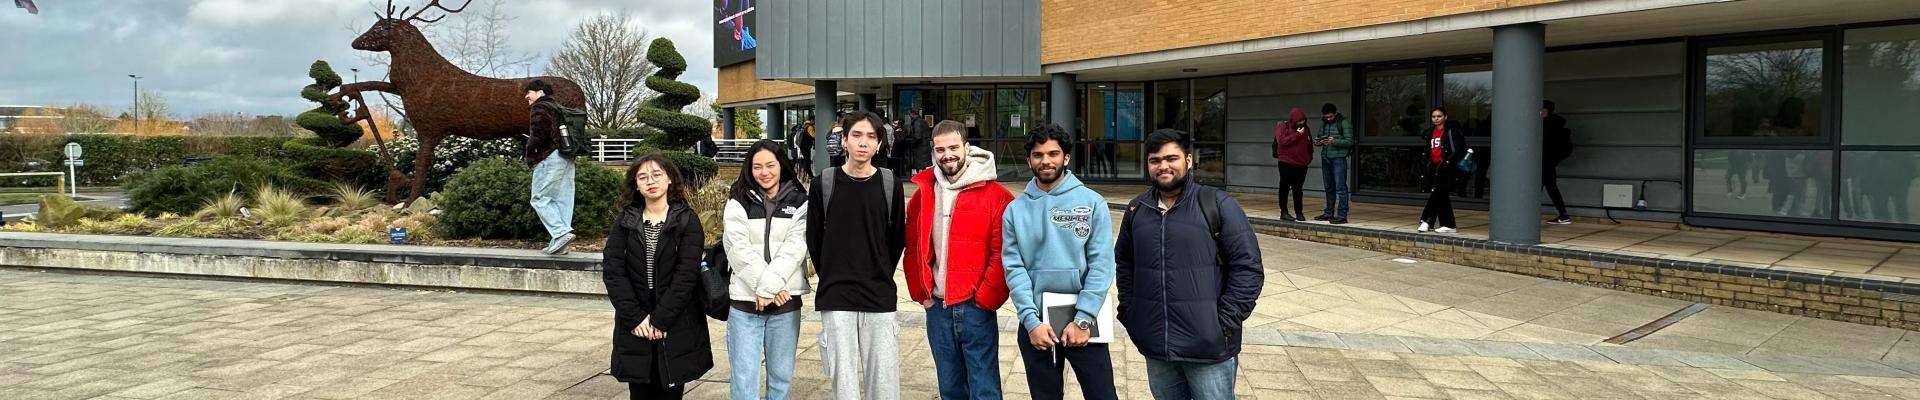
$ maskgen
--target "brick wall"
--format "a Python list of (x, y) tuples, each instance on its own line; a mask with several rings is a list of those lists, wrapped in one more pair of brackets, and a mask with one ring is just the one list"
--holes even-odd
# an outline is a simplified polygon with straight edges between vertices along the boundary
[(1294, 2), (1254, 0), (1042, 0), (1042, 63), (1046, 64), (1345, 28), (1544, 3), (1559, 0), (1315, 0)]
[[(1539, 247), (1501, 244), (1478, 240), (1392, 232), (1337, 231), (1320, 227), (1297, 227), (1256, 222), (1255, 229), (1261, 233), (1401, 255), (1430, 260), (1689, 301), (1910, 330), (1920, 330), (1920, 301), (1913, 287), (1854, 278), (1820, 277), (1799, 273)], [(1408, 236), (1432, 239), (1410, 240)]]
[(756, 77), (755, 63), (751, 61), (719, 68), (718, 72), (719, 90), (716, 101), (722, 104), (736, 102), (789, 96), (812, 93), (813, 87), (783, 81), (761, 80)]

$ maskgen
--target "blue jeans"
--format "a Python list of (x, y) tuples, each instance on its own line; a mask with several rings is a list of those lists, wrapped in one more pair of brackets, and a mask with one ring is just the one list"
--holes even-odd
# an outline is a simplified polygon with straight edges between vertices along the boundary
[(555, 151), (534, 167), (532, 172), (530, 204), (553, 239), (573, 232), (572, 226), (575, 198), (575, 162), (560, 155)]
[(1160, 361), (1149, 358), (1145, 359), (1151, 393), (1158, 400), (1230, 400), (1235, 398), (1234, 391), (1237, 368), (1237, 357), (1222, 362), (1210, 364), (1185, 363)]
[(936, 299), (933, 307), (927, 309), (927, 334), (936, 368), (940, 394), (943, 399), (1001, 399), (1001, 388), (999, 378), (997, 321), (994, 311), (981, 308), (973, 300), (947, 307), (942, 300)]
[(760, 395), (763, 359), (766, 373), (766, 395), (764, 399), (783, 400), (788, 398), (796, 360), (797, 344), (802, 312), (798, 310), (776, 315), (760, 315), (730, 308), (727, 324), (727, 346), (730, 368), (729, 397), (734, 400), (755, 400), (764, 398)]
[(1348, 169), (1348, 158), (1343, 157), (1339, 158), (1322, 158), (1323, 185), (1326, 199), (1325, 209), (1323, 213), (1337, 219), (1346, 219), (1349, 209), (1350, 193)]

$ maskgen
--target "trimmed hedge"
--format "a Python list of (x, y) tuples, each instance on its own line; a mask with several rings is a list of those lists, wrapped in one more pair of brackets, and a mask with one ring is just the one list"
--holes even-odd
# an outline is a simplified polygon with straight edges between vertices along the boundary
[[(549, 239), (544, 227), (529, 203), (532, 169), (519, 159), (493, 158), (472, 163), (455, 174), (436, 200), (442, 212), (438, 225), (446, 235), (458, 238), (525, 239), (544, 240)], [(614, 206), (622, 177), (612, 170), (591, 161), (581, 161), (576, 165), (576, 188), (573, 227), (579, 235), (606, 232), (611, 227), (615, 216)]]
[[(290, 155), (282, 148), (288, 137), (145, 136), (104, 134), (44, 135), (9, 134), (0, 136), (0, 147), (9, 150), (0, 153), (0, 170), (11, 171), (51, 172), (64, 171), (64, 146), (69, 142), (80, 143), (85, 151), (86, 165), (78, 168), (80, 185), (107, 186), (123, 184), (134, 174), (182, 164), (184, 160), (195, 157), (231, 156), (272, 160), (286, 160)], [(19, 181), (0, 182), (0, 187), (19, 186)], [(33, 186), (51, 185), (51, 178), (44, 182), (25, 182)], [(28, 167), (29, 162), (40, 162), (39, 167)]]
[(128, 184), (127, 200), (130, 210), (151, 215), (162, 213), (190, 214), (199, 209), (209, 200), (232, 191), (248, 198), (262, 186), (269, 185), (296, 193), (309, 195), (322, 193), (325, 189), (325, 182), (303, 176), (293, 166), (280, 162), (239, 157), (220, 157), (207, 162), (190, 166), (171, 166), (139, 174), (131, 178)]

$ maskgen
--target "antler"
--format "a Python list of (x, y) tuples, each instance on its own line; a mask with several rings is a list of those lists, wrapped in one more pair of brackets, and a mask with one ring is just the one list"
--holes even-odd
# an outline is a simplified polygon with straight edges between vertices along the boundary
[(450, 9), (440, 4), (440, 0), (433, 0), (417, 12), (412, 14), (407, 17), (407, 21), (419, 21), (423, 23), (433, 23), (445, 18), (445, 14), (430, 19), (426, 18), (421, 18), (421, 15), (433, 8), (437, 8), (444, 11), (449, 14), (461, 12), (472, 3), (472, 0), (467, 0), (461, 7)]

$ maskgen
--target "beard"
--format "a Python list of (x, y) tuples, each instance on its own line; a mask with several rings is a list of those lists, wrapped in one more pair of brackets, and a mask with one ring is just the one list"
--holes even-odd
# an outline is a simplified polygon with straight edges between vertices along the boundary
[(1039, 183), (1049, 185), (1053, 184), (1061, 179), (1065, 175), (1060, 168), (1055, 168), (1050, 174), (1046, 172), (1035, 170), (1033, 173), (1035, 178)]
[(964, 165), (958, 158), (953, 160), (953, 167), (951, 168), (947, 167), (946, 160), (942, 160), (939, 166), (940, 170), (946, 175), (950, 177), (958, 174)]
[(1184, 173), (1177, 176), (1170, 181), (1165, 183), (1160, 182), (1157, 178), (1154, 181), (1156, 189), (1163, 191), (1170, 191), (1179, 189), (1184, 187), (1192, 175), (1189, 173)]

